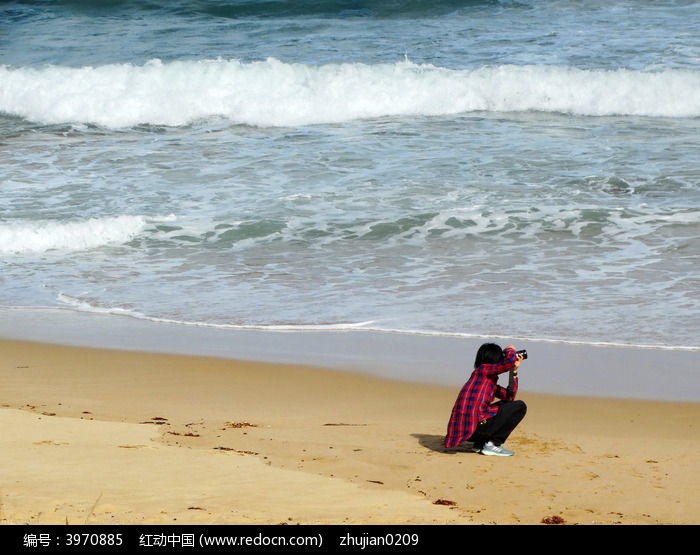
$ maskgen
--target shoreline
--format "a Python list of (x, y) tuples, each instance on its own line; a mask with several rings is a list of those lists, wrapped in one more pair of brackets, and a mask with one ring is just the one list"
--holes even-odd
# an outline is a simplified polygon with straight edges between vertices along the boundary
[(25, 340), (59, 345), (210, 357), (284, 364), (292, 363), (366, 374), (387, 379), (460, 388), (471, 369), (478, 345), (486, 341), (495, 341), (504, 346), (511, 343), (528, 350), (529, 358), (522, 366), (521, 385), (536, 393), (560, 395), (690, 402), (700, 402), (700, 372), (697, 367), (700, 352), (689, 348), (640, 347), (573, 343), (512, 338), (466, 337), (352, 329), (341, 331), (291, 331), (240, 329), (223, 329), (148, 321), (115, 315), (76, 312), (58, 309), (16, 309), (0, 308), (0, 340)]
[(446, 451), (442, 445), (447, 420), (459, 386), (430, 385), (306, 365), (245, 361), (215, 357), (154, 353), (2, 340), (0, 344), (0, 421), (6, 433), (0, 438), (1, 524), (540, 524), (555, 517), (565, 524), (696, 524), (700, 519), (695, 493), (700, 485), (699, 403), (577, 397), (535, 393), (522, 386), (519, 397), (528, 403), (528, 414), (506, 443), (517, 455), (507, 458), (480, 456), (463, 447)]

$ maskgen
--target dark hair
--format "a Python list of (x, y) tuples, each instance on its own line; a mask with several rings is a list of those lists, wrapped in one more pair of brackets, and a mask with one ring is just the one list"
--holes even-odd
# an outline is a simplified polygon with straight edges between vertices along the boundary
[(498, 344), (492, 343), (484, 343), (479, 348), (476, 355), (474, 366), (476, 368), (485, 363), (491, 364), (501, 362), (505, 356), (502, 348)]

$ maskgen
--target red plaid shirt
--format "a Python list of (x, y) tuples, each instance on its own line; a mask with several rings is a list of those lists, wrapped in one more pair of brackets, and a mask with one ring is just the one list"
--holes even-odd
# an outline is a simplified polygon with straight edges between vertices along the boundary
[(515, 348), (506, 348), (504, 360), (498, 363), (490, 364), (483, 364), (474, 369), (469, 379), (462, 388), (455, 402), (448, 425), (444, 445), (449, 448), (454, 447), (471, 437), (479, 423), (485, 419), (492, 417), (497, 413), (498, 408), (492, 405), (495, 399), (514, 400), (518, 387), (518, 377), (515, 377), (512, 391), (508, 392), (506, 388), (498, 385), (498, 376), (513, 369), (517, 358)]

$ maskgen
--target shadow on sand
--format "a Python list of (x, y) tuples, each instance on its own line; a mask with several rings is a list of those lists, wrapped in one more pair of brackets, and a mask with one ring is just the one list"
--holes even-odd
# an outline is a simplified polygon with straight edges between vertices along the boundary
[(444, 439), (444, 435), (425, 434), (413, 433), (412, 436), (417, 439), (419, 444), (424, 447), (433, 451), (446, 454), (465, 453), (474, 453), (471, 442), (464, 442), (458, 446), (453, 448), (446, 448), (443, 443)]

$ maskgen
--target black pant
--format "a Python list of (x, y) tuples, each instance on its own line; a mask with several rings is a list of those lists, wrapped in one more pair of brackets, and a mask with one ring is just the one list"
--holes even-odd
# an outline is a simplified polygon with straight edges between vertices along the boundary
[(527, 406), (522, 400), (515, 400), (513, 401), (501, 402), (497, 403), (498, 411), (496, 415), (486, 420), (478, 425), (476, 430), (469, 439), (475, 446), (482, 447), (486, 442), (491, 441), (498, 446), (503, 444), (512, 432), (524, 417), (527, 411)]

